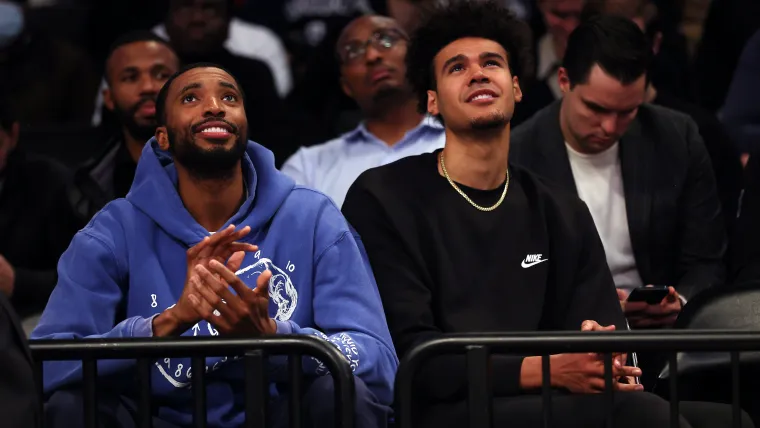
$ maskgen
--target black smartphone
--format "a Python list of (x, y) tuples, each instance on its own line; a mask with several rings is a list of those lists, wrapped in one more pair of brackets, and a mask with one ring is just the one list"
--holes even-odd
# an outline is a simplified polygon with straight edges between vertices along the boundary
[(650, 305), (659, 304), (669, 293), (669, 286), (653, 286), (651, 287), (640, 287), (633, 290), (629, 295), (627, 299), (628, 302), (645, 302)]

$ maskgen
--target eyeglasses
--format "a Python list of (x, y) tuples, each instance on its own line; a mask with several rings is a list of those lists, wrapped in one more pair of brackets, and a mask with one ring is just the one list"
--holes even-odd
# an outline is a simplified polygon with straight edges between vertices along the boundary
[(363, 42), (357, 41), (353, 41), (348, 43), (342, 47), (339, 54), (340, 60), (344, 63), (354, 63), (366, 54), (366, 50), (369, 45), (380, 51), (386, 51), (391, 49), (401, 41), (406, 41), (407, 37), (399, 31), (394, 29), (388, 29), (384, 30), (379, 30), (373, 33), (370, 39)]

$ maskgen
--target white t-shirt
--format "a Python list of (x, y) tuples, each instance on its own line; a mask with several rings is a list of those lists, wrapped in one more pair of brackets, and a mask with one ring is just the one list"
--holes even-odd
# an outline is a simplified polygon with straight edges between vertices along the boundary
[(605, 250), (607, 262), (611, 271), (616, 287), (629, 292), (634, 288), (642, 286), (643, 282), (637, 269), (629, 233), (624, 190), (619, 152), (619, 143), (617, 142), (606, 151), (596, 154), (584, 154), (576, 151), (566, 144), (567, 152), (579, 197), (587, 204), (596, 226)]

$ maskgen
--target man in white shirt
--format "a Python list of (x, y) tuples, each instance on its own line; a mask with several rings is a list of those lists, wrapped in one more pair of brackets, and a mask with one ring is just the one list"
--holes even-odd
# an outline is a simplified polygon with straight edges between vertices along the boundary
[[(672, 324), (685, 301), (703, 289), (723, 282), (725, 273), (722, 260), (726, 244), (725, 230), (709, 157), (693, 120), (678, 112), (644, 103), (648, 81), (647, 69), (651, 61), (652, 51), (647, 38), (633, 22), (624, 18), (603, 16), (582, 23), (570, 36), (563, 64), (558, 73), (563, 99), (538, 112), (532, 119), (517, 128), (513, 137), (511, 160), (534, 171), (567, 190), (576, 192), (588, 205), (604, 245), (607, 260), (631, 327), (660, 327)], [(669, 285), (669, 293), (659, 305), (625, 302), (632, 289), (648, 285)]]
[[(690, 117), (670, 109), (644, 103), (648, 81), (647, 70), (651, 61), (652, 48), (644, 34), (630, 19), (602, 15), (582, 23), (570, 36), (563, 63), (558, 73), (563, 98), (540, 111), (530, 120), (517, 127), (513, 135), (510, 160), (542, 176), (555, 185), (578, 194), (588, 205), (603, 244), (621, 304), (631, 328), (659, 328), (672, 325), (686, 301), (703, 289), (724, 283), (725, 277), (724, 257), (727, 237), (711, 163), (696, 125)], [(626, 301), (632, 290), (647, 285), (668, 286), (668, 294), (657, 304)], [(644, 385), (651, 387), (664, 361), (656, 354), (647, 354), (640, 360), (645, 374)]]
[(349, 188), (360, 174), (366, 170), (393, 162), (404, 157), (430, 152), (443, 147), (445, 139), (443, 127), (433, 118), (424, 116), (417, 108), (416, 98), (406, 79), (405, 60), (408, 36), (396, 21), (390, 18), (378, 16), (363, 16), (353, 21), (345, 28), (338, 41), (336, 52), (340, 64), (342, 88), (346, 94), (357, 102), (364, 116), (364, 121), (354, 130), (328, 142), (318, 145), (299, 149), (282, 167), (282, 171), (293, 178), (297, 183), (319, 190), (331, 197), (337, 205), (341, 206)]

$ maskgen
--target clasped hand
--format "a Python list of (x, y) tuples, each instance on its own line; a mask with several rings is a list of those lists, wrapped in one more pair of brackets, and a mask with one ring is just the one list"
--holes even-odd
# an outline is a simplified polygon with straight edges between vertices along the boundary
[[(582, 354), (561, 354), (552, 356), (551, 367), (553, 383), (574, 393), (597, 393), (605, 390), (604, 365), (604, 359), (602, 354), (594, 353), (586, 353)], [(625, 353), (614, 353), (613, 358), (613, 388), (617, 391), (643, 391), (643, 386), (636, 383), (634, 377), (642, 376), (639, 368), (625, 365), (627, 357)], [(594, 321), (588, 320), (582, 323), (581, 331), (615, 331), (615, 325), (603, 327)]]
[(251, 232), (248, 226), (236, 231), (233, 224), (227, 228), (205, 239), (187, 251), (187, 264), (188, 268), (184, 289), (176, 305), (165, 312), (165, 318), (154, 320), (154, 329), (158, 326), (156, 336), (179, 334), (201, 320), (206, 320), (222, 334), (254, 336), (276, 333), (276, 322), (268, 316), (269, 293), (267, 288), (272, 273), (267, 270), (259, 275), (255, 289), (249, 288), (234, 272), (238, 270), (246, 253), (259, 251), (256, 245), (237, 242)]

